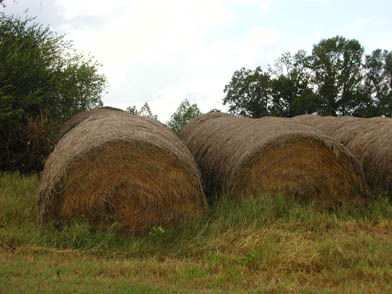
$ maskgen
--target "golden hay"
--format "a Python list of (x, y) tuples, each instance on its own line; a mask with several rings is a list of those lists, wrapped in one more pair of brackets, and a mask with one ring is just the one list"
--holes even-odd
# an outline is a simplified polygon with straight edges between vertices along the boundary
[(183, 127), (179, 134), (193, 154), (200, 168), (207, 197), (212, 197), (217, 193), (225, 192), (231, 195), (242, 195), (262, 193), (280, 193), (294, 195), (302, 199), (308, 199), (327, 207), (332, 207), (341, 202), (361, 201), (368, 193), (362, 170), (359, 164), (354, 158), (343, 146), (332, 139), (322, 135), (316, 128), (282, 118), (265, 117), (260, 119), (241, 118), (221, 113), (209, 113), (196, 118)]
[(313, 115), (310, 119), (303, 116), (293, 118), (294, 120), (306, 123), (318, 128), (323, 131), (328, 135), (336, 139), (347, 147), (361, 163), (367, 180), (374, 191), (379, 192), (392, 192), (392, 119), (379, 117), (373, 118), (360, 118), (347, 116), (341, 117), (322, 117)]
[(108, 112), (111, 111), (119, 111), (123, 112), (123, 110), (117, 108), (109, 107), (100, 107), (102, 108), (98, 108), (87, 111), (81, 112), (75, 115), (69, 120), (63, 124), (57, 133), (55, 144), (69, 131), (80, 124), (82, 122), (92, 116), (97, 115), (103, 115)]
[(85, 119), (80, 121), (77, 125), (64, 134), (47, 160), (42, 176), (37, 201), (38, 218), (40, 223), (51, 221), (59, 224), (73, 219), (84, 220), (100, 227), (118, 221), (126, 231), (142, 230), (155, 225), (161, 225), (180, 218), (185, 215), (193, 216), (199, 214), (205, 206), (205, 199), (197, 166), (192, 156), (187, 148), (172, 131), (158, 121), (143, 117), (134, 116), (122, 111), (105, 110), (82, 114)]

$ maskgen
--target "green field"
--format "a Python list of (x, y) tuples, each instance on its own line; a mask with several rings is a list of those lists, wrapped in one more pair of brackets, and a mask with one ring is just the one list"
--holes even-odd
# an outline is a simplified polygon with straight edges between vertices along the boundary
[(155, 227), (148, 232), (131, 235), (119, 234), (117, 223), (104, 231), (96, 231), (86, 224), (75, 223), (59, 231), (47, 226), (41, 227), (37, 224), (34, 204), (39, 182), (37, 176), (23, 176), (16, 174), (0, 174), (0, 293), (187, 293), (392, 293), (392, 204), (387, 196), (373, 196), (366, 207), (355, 207), (345, 206), (329, 212), (321, 211), (309, 204), (301, 204), (291, 199), (280, 197), (260, 197), (234, 202), (223, 197), (204, 215), (195, 219), (185, 219), (181, 222), (167, 227)]

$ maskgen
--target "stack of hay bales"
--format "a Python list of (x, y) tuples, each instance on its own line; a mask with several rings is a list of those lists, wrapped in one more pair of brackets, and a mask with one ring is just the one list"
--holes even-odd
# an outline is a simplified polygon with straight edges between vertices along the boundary
[(174, 133), (158, 121), (143, 117), (134, 116), (122, 111), (107, 108), (85, 112), (78, 115), (65, 125), (55, 149), (50, 155), (41, 176), (41, 182), (37, 199), (38, 218), (41, 223), (52, 221), (59, 224), (76, 219), (86, 221), (98, 226), (105, 226), (114, 222), (119, 222), (125, 231), (143, 230), (155, 225), (162, 225), (187, 215), (191, 216), (199, 214), (203, 209), (206, 203), (197, 166), (188, 149)]
[(282, 118), (267, 117), (259, 119), (240, 118), (221, 113), (209, 113), (197, 117), (182, 128), (179, 134), (193, 154), (200, 168), (207, 196), (223, 192), (233, 195), (246, 195), (262, 193), (280, 193), (294, 195), (302, 199), (310, 199), (314, 202), (326, 207), (332, 207), (339, 203), (362, 201), (368, 192), (362, 169), (356, 159), (343, 146), (332, 139), (324, 135), (316, 128)]
[(334, 138), (346, 146), (354, 155), (362, 165), (367, 181), (375, 192), (392, 192), (392, 119), (379, 117), (373, 118), (360, 118), (348, 116), (338, 117), (323, 117), (315, 115), (302, 115), (292, 119), (318, 128), (329, 136)]

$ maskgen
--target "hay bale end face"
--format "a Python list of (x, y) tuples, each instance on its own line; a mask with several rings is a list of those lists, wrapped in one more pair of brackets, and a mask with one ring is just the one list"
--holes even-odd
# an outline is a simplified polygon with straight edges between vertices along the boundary
[(233, 195), (245, 195), (263, 193), (280, 193), (294, 195), (302, 199), (308, 199), (326, 207), (332, 207), (339, 203), (361, 201), (368, 193), (362, 170), (359, 164), (347, 150), (340, 144), (324, 135), (315, 128), (286, 119), (269, 117), (258, 119), (241, 118), (221, 113), (210, 113), (198, 117), (192, 121), (181, 130), (179, 134), (194, 155), (201, 171), (207, 197), (224, 192)]
[(193, 216), (201, 213), (205, 206), (205, 197), (201, 186), (200, 175), (195, 162), (189, 151), (176, 135), (160, 122), (150, 119), (131, 115), (125, 112), (107, 110), (89, 114), (84, 114), (85, 118), (64, 134), (47, 160), (41, 179), (40, 189), (37, 198), (38, 219), (42, 223), (53, 221), (59, 224), (76, 219), (86, 221), (94, 225), (103, 226), (116, 222), (120, 223), (124, 230), (130, 231), (147, 229), (152, 226), (166, 224), (171, 221), (177, 220), (185, 215)]
[(392, 119), (379, 117), (371, 118), (361, 118), (349, 116), (337, 117), (322, 117), (312, 115), (310, 120), (307, 116), (300, 116), (291, 119), (303, 122), (311, 125), (319, 129), (340, 142), (346, 146), (358, 160), (362, 166), (367, 180), (372, 189), (376, 192), (383, 192), (392, 193)]

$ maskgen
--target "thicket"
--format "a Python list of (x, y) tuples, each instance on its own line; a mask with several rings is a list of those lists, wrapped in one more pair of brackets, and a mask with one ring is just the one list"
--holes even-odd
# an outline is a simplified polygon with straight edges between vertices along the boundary
[(47, 156), (53, 148), (54, 139), (58, 126), (75, 114), (82, 111), (97, 107), (102, 105), (101, 96), (106, 87), (106, 77), (98, 72), (100, 65), (90, 56), (86, 57), (76, 52), (70, 42), (65, 40), (64, 35), (58, 35), (49, 28), (36, 23), (34, 18), (27, 17), (23, 18), (6, 15), (0, 12), (0, 170), (18, 170), (25, 173), (40, 171)]

